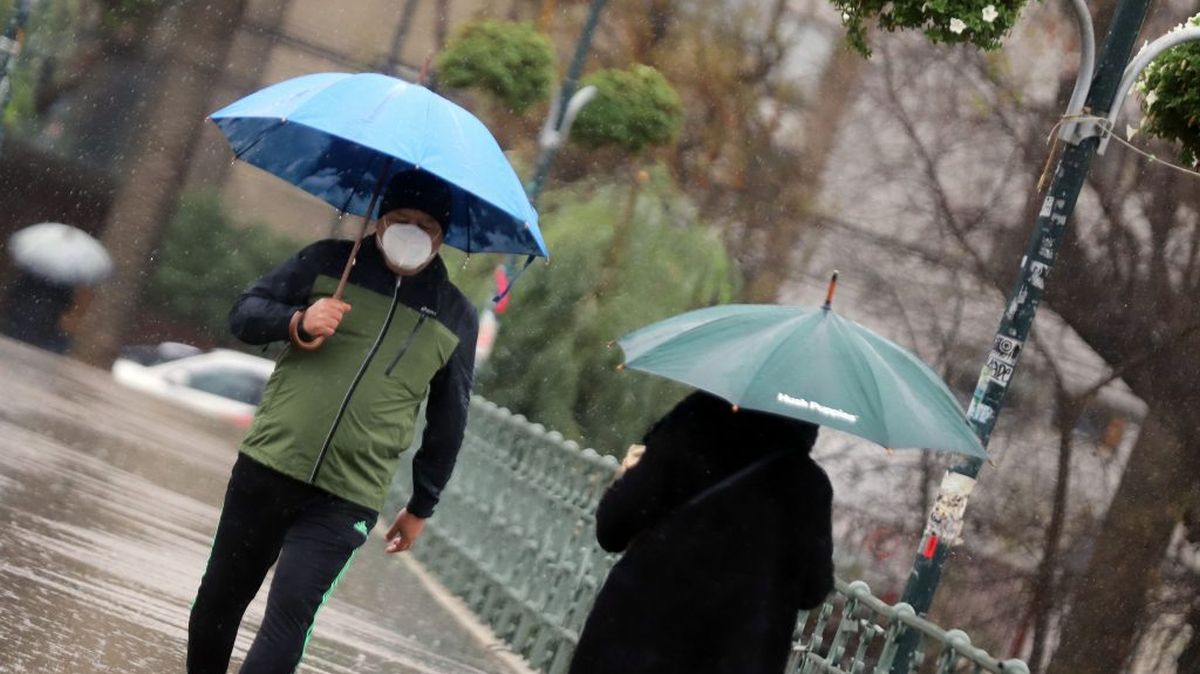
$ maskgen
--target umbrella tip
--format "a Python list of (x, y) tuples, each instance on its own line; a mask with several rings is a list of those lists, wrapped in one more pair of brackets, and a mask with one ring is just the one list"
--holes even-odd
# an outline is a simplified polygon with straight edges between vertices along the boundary
[(834, 270), (830, 280), (825, 301), (822, 309), (830, 310), (832, 302), (836, 289), (839, 274), (838, 270)]

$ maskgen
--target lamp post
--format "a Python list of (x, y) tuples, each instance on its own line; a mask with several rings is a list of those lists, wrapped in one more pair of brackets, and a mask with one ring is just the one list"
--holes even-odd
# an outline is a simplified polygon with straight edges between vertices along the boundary
[[(564, 80), (553, 101), (538, 138), (539, 151), (533, 175), (525, 188), (532, 205), (536, 207), (553, 161), (558, 151), (568, 138), (572, 124), (579, 111), (596, 96), (596, 88), (591, 86), (575, 91), (603, 10), (608, 0), (592, 0), (571, 62), (568, 67)], [(516, 256), (508, 255), (500, 268), (498, 276), (504, 279), (506, 287), (498, 288), (490, 307), (484, 311), (484, 320), (488, 323), (489, 339), (494, 340), (498, 327), (495, 315), (502, 312), (503, 308), (497, 308), (506, 297), (515, 280), (532, 262), (534, 258), (530, 256), (520, 270), (516, 270)]]
[[(1120, 0), (1093, 77), (1091, 70), (1095, 42), (1090, 14), (1083, 0), (1071, 0), (1079, 25), (1083, 51), (1080, 71), (1059, 138), (1067, 144), (1056, 165), (1014, 286), (967, 412), (971, 425), (986, 448), (1060, 249), (1066, 229), (1094, 157), (1103, 150), (1127, 94), (1138, 75), (1162, 51), (1183, 42), (1200, 39), (1200, 27), (1178, 31), (1151, 43), (1130, 63), (1132, 49), (1152, 0)], [(963, 515), (983, 462), (970, 458), (947, 471), (927, 522), (902, 599), (920, 614), (927, 613), (939, 583), (944, 565), (962, 530)], [(915, 637), (903, 644), (892, 668), (893, 674), (908, 673)]]
[(533, 176), (527, 186), (527, 192), (535, 208), (556, 153), (566, 139), (576, 113), (594, 97), (594, 92), (585, 95), (584, 90), (576, 93), (577, 84), (588, 55), (601, 13), (608, 0), (592, 0), (585, 23), (563, 82), (553, 104), (539, 139), (540, 152), (536, 162)]

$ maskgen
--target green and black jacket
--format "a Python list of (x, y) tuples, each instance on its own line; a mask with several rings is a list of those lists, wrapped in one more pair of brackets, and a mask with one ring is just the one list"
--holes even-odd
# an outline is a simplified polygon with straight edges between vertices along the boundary
[[(411, 443), (419, 406), (428, 395), (425, 431), (413, 462), (414, 484), (407, 510), (420, 517), (430, 516), (451, 473), (463, 438), (471, 390), (478, 321), (474, 307), (450, 281), (440, 256), (415, 276), (398, 277), (387, 268), (372, 235), (363, 242), (343, 297), (351, 306), (334, 334), (316, 351), (303, 351), (289, 344), (279, 358), (241, 452), (278, 471), (376, 511), (380, 510), (402, 453)], [(290, 317), (322, 297), (332, 296), (353, 243), (326, 239), (309, 246), (259, 280), (238, 298), (229, 316), (232, 333), (250, 345), (287, 340)]]

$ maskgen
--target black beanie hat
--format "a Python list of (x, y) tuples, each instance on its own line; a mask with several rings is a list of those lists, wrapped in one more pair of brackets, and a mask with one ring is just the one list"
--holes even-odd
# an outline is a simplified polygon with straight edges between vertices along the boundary
[(439, 178), (420, 170), (408, 170), (397, 174), (391, 179), (380, 204), (379, 214), (382, 215), (398, 208), (408, 208), (422, 211), (432, 216), (446, 229), (449, 224), (453, 200), (449, 186)]

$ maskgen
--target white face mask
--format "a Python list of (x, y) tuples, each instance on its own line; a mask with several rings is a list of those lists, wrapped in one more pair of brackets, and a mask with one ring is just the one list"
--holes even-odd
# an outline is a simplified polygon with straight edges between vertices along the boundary
[(398, 269), (409, 270), (417, 269), (426, 263), (434, 255), (432, 238), (422, 229), (416, 225), (405, 223), (393, 223), (386, 228), (379, 242), (383, 253), (389, 262)]

